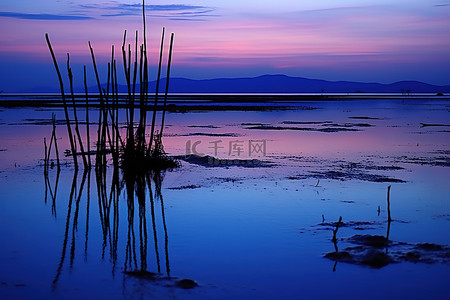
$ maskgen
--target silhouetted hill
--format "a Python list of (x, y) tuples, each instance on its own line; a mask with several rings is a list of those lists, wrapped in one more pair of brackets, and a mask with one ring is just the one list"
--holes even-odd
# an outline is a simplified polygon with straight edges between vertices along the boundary
[[(432, 85), (417, 81), (402, 81), (389, 84), (371, 83), (344, 81), (330, 81), (297, 77), (291, 77), (284, 75), (263, 75), (258, 77), (246, 78), (223, 78), (198, 80), (183, 78), (171, 78), (169, 92), (172, 93), (323, 93), (353, 93), (357, 92), (374, 93), (407, 93), (408, 91), (412, 93), (450, 93), (450, 85), (442, 86)], [(59, 92), (55, 83), (55, 88), (45, 88), (33, 89), (33, 92)], [(163, 93), (165, 86), (165, 79), (161, 79), (160, 84), (160, 93)], [(127, 90), (126, 85), (119, 85), (119, 91), (126, 94)], [(153, 92), (157, 81), (154, 81), (149, 83), (151, 92)], [(91, 86), (88, 91), (95, 94), (98, 90), (96, 86)], [(75, 90), (81, 93), (85, 91), (82, 87)], [(139, 86), (135, 89), (139, 92)], [(102, 86), (106, 87), (106, 83)]]
[(348, 93), (361, 92), (384, 93), (398, 93), (410, 91), (412, 93), (439, 93), (450, 92), (450, 86), (440, 86), (432, 85), (416, 81), (402, 81), (390, 84), (371, 83), (367, 83), (344, 81), (330, 81), (297, 77), (291, 77), (283, 75), (264, 75), (259, 77), (249, 78), (228, 78), (201, 80), (195, 80), (183, 78), (172, 78), (170, 85), (170, 91), (178, 93), (319, 93), (323, 92), (328, 93)]

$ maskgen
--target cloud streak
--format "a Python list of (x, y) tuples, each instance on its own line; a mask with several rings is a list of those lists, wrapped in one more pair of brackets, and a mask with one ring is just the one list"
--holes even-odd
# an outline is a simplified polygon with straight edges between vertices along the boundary
[[(176, 4), (169, 4), (167, 5), (146, 5), (146, 12), (151, 15), (157, 17), (165, 17), (174, 20), (191, 20), (199, 18), (212, 17), (217, 17), (221, 15), (211, 14), (217, 9), (210, 7), (198, 5)], [(102, 11), (101, 16), (105, 17), (136, 16), (142, 14), (142, 4), (128, 4), (109, 2), (110, 3), (78, 5), (76, 9), (81, 9), (84, 11)]]
[(0, 12), (0, 17), (6, 17), (19, 19), (36, 20), (83, 20), (94, 19), (93, 17), (85, 16), (70, 15), (48, 14), (33, 14), (27, 13), (5, 12)]

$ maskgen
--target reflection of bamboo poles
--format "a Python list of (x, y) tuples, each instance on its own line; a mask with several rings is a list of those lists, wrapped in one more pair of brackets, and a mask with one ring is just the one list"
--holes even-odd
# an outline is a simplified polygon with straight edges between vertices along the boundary
[(64, 238), (61, 256), (56, 273), (55, 277), (52, 283), (53, 287), (53, 289), (56, 289), (57, 283), (61, 274), (61, 272), (65, 258), (67, 245), (69, 229), (70, 219), (71, 215), (72, 203), (75, 193), (76, 187), (76, 182), (78, 170), (76, 168), (73, 177), (72, 186), (69, 198), (68, 209), (67, 213), (65, 229)]
[(54, 142), (55, 146), (56, 157), (57, 161), (57, 166), (58, 172), (60, 169), (60, 162), (58, 146), (57, 142), (56, 131), (56, 115), (54, 114), (52, 114), (52, 138)]
[(336, 252), (338, 252), (337, 245), (337, 239), (336, 235), (340, 226), (341, 226), (342, 220), (342, 216), (340, 216), (335, 228), (333, 231), (333, 236), (332, 240), (334, 244)]
[[(148, 173), (143, 176), (137, 176), (125, 177), (125, 186), (127, 194), (128, 218), (128, 234), (126, 244), (126, 255), (124, 265), (124, 271), (133, 270), (146, 271), (148, 267), (148, 246), (146, 208), (146, 191), (148, 190), (150, 201), (150, 212), (152, 225), (154, 240), (155, 254), (157, 273), (161, 272), (161, 260), (159, 251), (158, 236), (156, 223), (157, 215), (155, 206), (159, 198), (161, 207), (162, 224), (164, 229), (165, 271), (170, 279), (170, 271), (168, 241), (168, 233), (164, 208), (164, 203), (161, 191), (162, 178), (160, 174)], [(106, 250), (109, 246), (110, 259), (112, 266), (112, 273), (114, 277), (118, 258), (119, 220), (119, 197), (121, 188), (118, 169), (114, 168), (111, 177), (104, 172), (96, 171), (96, 176), (98, 196), (99, 213), (103, 236), (102, 247), (102, 258), (105, 258)], [(87, 260), (90, 207), (90, 169), (86, 169), (80, 184), (77, 189), (77, 171), (75, 171), (69, 198), (63, 244), (60, 259), (53, 282), (54, 289), (61, 275), (66, 256), (69, 255), (69, 268), (72, 269), (76, 256), (76, 241), (81, 203), (81, 199), (86, 199), (86, 230), (84, 236), (84, 259)], [(135, 200), (138, 205), (138, 232), (135, 233)], [(112, 179), (109, 192), (107, 192), (106, 177)], [(87, 182), (87, 193), (83, 192)], [(56, 190), (54, 195), (50, 190), (51, 197), (55, 197)], [(155, 184), (155, 189), (152, 188), (152, 180)], [(67, 248), (70, 239), (70, 249)]]
[(51, 186), (48, 174), (44, 171), (45, 191), (45, 203), (47, 203), (47, 195), (49, 191), (50, 195), (50, 196), (52, 200), (52, 216), (53, 214), (56, 219), (56, 198), (59, 180), (60, 173), (60, 169), (57, 169), (56, 177), (55, 182), (55, 186), (54, 193), (52, 187), (53, 186)]
[[(59, 153), (57, 145), (56, 132), (55, 118), (55, 114), (53, 113), (52, 113), (52, 133), (49, 145), (47, 150), (47, 147), (46, 138), (44, 138), (44, 147), (45, 151), (44, 164), (44, 173), (48, 173), (48, 168), (50, 164), (50, 160), (51, 150), (54, 140), (55, 146), (56, 157), (57, 163), (57, 168), (60, 169)], [(51, 162), (51, 167), (53, 167), (55, 163)]]
[(90, 202), (90, 183), (91, 175), (90, 177), (91, 172), (90, 168), (88, 172), (87, 185), (87, 195), (86, 214), (86, 223), (85, 228), (86, 226), (85, 233), (85, 239), (84, 258), (86, 262), (87, 260), (87, 256), (88, 242), (89, 222)]
[(147, 228), (146, 224), (145, 203), (145, 178), (141, 177), (137, 179), (136, 195), (138, 202), (139, 224), (140, 251), (140, 260), (141, 264), (140, 266), (140, 270), (147, 270)]
[[(45, 157), (44, 158), (44, 171), (45, 193), (45, 203), (47, 203), (47, 196), (49, 191), (52, 199), (52, 215), (56, 216), (56, 195), (57, 191), (60, 172), (60, 165), (59, 154), (56, 135), (56, 124), (55, 115), (56, 114), (52, 113), (52, 133), (48, 150), (47, 147), (46, 138), (44, 138)], [(55, 189), (54, 194), (49, 180), (49, 170), (51, 150), (54, 141), (55, 147), (56, 156), (57, 164), (57, 171), (55, 183)], [(54, 164), (52, 161), (51, 166), (53, 169)]]
[(120, 192), (119, 179), (119, 175), (117, 171), (117, 169), (116, 168), (113, 175), (113, 179), (112, 188), (114, 192), (113, 205), (113, 242), (111, 246), (112, 252), (113, 269), (112, 270), (114, 275), (116, 263), (118, 258), (117, 254), (119, 231), (118, 233), (119, 225), (119, 196)]
[(75, 239), (78, 226), (79, 205), (87, 175), (89, 169), (86, 168), (83, 173), (82, 181), (79, 189), (78, 194), (76, 201), (74, 217), (72, 227), (72, 238), (70, 254), (70, 269), (72, 269), (75, 255), (75, 244), (76, 239)]
[(161, 271), (160, 264), (160, 259), (159, 255), (158, 244), (156, 226), (156, 222), (154, 204), (154, 200), (152, 191), (151, 186), (151, 182), (149, 177), (147, 174), (147, 183), (149, 192), (151, 208), (152, 223), (154, 240), (155, 253), (157, 264), (158, 273), (162, 272)]
[(164, 230), (165, 238), (165, 249), (166, 267), (166, 271), (169, 278), (170, 278), (170, 267), (169, 260), (168, 241), (168, 232), (166, 223), (164, 207), (164, 203), (163, 199), (162, 194), (160, 194), (161, 208), (162, 217)]

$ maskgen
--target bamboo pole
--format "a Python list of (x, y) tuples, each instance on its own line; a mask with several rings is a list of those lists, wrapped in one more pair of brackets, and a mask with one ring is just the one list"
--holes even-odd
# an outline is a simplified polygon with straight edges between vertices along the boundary
[(164, 99), (163, 112), (162, 119), (161, 128), (159, 136), (159, 141), (161, 142), (162, 137), (163, 133), (165, 118), (167, 99), (168, 92), (169, 86), (169, 82), (170, 76), (171, 64), (173, 48), (174, 33), (171, 33), (171, 38), (169, 52), (168, 65), (167, 70), (167, 74), (165, 92)]
[(122, 53), (124, 69), (127, 85), (129, 102), (128, 105), (128, 109), (129, 113), (127, 115), (127, 123), (128, 121), (127, 128), (127, 148), (130, 147), (134, 147), (134, 135), (133, 131), (134, 113), (134, 100), (132, 97), (131, 88), (130, 75), (130, 71), (128, 67), (127, 66), (127, 56), (125, 48), (126, 40), (126, 29), (124, 33), (124, 38), (122, 48)]
[(115, 117), (116, 118), (114, 124), (115, 122), (116, 136), (116, 145), (117, 155), (119, 155), (119, 138), (122, 143), (122, 147), (123, 147), (123, 143), (120, 137), (120, 133), (118, 128), (119, 124), (118, 117), (119, 112), (118, 101), (119, 101), (118, 94), (117, 74), (116, 64), (116, 60), (114, 60), (114, 67), (113, 65), (114, 71), (113, 69), (114, 73), (115, 81), (114, 80), (116, 95), (116, 102), (115, 110), (116, 108)]
[(98, 122), (97, 139), (97, 143), (96, 162), (96, 166), (100, 167), (101, 160), (100, 153), (101, 144), (101, 140), (102, 132), (101, 134), (102, 126), (101, 128), (102, 120), (102, 114), (104, 103), (102, 90), (96, 64), (95, 55), (92, 47), (90, 42), (88, 42), (88, 43), (90, 50), (92, 60), (95, 74), (98, 88), (99, 92), (100, 102), (99, 118)]
[(71, 98), (72, 96), (73, 105), (73, 109), (75, 124), (75, 131), (79, 141), (80, 150), (82, 154), (83, 163), (85, 168), (88, 168), (88, 165), (80, 133), (79, 128), (77, 115), (75, 99), (73, 89), (73, 76), (72, 71), (70, 65), (70, 56), (68, 52), (67, 54), (67, 67), (69, 79)]
[(143, 6), (142, 4), (143, 12), (142, 10), (143, 14), (143, 36), (144, 50), (147, 51), (147, 46), (146, 29), (146, 24), (145, 7), (145, 0), (143, 0)]
[(52, 57), (53, 61), (58, 77), (60, 85), (60, 89), (63, 103), (67, 129), (71, 148), (72, 154), (74, 161), (75, 169), (78, 170), (78, 166), (76, 154), (74, 146), (74, 142), (70, 124), (69, 114), (68, 113), (67, 104), (65, 96), (63, 83), (60, 71), (59, 70), (58, 64), (47, 33), (45, 35), (48, 47)]
[(90, 128), (89, 117), (89, 101), (88, 96), (87, 81), (86, 70), (86, 66), (84, 66), (84, 83), (86, 102), (86, 127), (87, 143), (87, 147), (88, 165), (90, 169), (91, 167), (90, 147), (90, 133), (89, 126)]
[(154, 106), (152, 120), (149, 145), (147, 152), (147, 155), (150, 155), (152, 145), (154, 137), (155, 124), (157, 108), (158, 96), (159, 91), (159, 87), (161, 72), (163, 53), (165, 32), (165, 28), (163, 26), (161, 38), (160, 49), (159, 61), (157, 78), (155, 94)]
[(136, 81), (137, 79), (137, 66), (138, 48), (138, 32), (136, 29), (135, 44), (135, 55), (134, 66), (133, 83), (132, 91), (133, 99), (135, 98)]

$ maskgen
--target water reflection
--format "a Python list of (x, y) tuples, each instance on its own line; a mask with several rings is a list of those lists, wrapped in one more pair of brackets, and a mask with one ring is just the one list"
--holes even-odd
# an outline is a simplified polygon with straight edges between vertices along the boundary
[[(161, 188), (164, 177), (164, 172), (151, 171), (144, 174), (124, 173), (117, 168), (105, 168), (101, 167), (94, 170), (98, 204), (98, 208), (101, 231), (101, 256), (102, 260), (108, 259), (111, 264), (112, 277), (115, 278), (119, 269), (126, 275), (143, 279), (161, 279), (168, 280), (172, 279), (169, 258), (169, 240), (165, 214), (164, 201)], [(72, 271), (76, 254), (78, 225), (80, 221), (80, 210), (85, 208), (84, 259), (87, 263), (89, 241), (91, 202), (91, 169), (86, 169), (80, 176), (77, 170), (74, 171), (68, 202), (64, 233), (59, 261), (52, 284), (53, 291), (57, 289), (65, 265)], [(52, 187), (49, 172), (44, 172), (45, 181), (45, 202), (49, 193), (52, 200), (52, 215), (56, 217), (56, 192), (58, 188), (60, 169), (56, 174), (55, 183)], [(154, 243), (155, 274), (149, 271), (148, 260), (148, 243)], [(160, 241), (158, 241), (158, 224), (162, 224), (165, 248), (160, 248)], [(125, 257), (122, 269), (119, 264), (119, 244), (124, 246)], [(119, 232), (120, 223), (127, 226), (126, 230), (122, 229), (122, 233), (126, 233), (126, 242), (121, 244), (119, 240), (122, 236)], [(126, 210), (121, 209), (120, 202), (121, 196), (125, 196), (126, 202)], [(126, 213), (126, 222), (119, 223), (121, 213)], [(83, 205), (81, 199), (85, 199), (87, 204)]]

